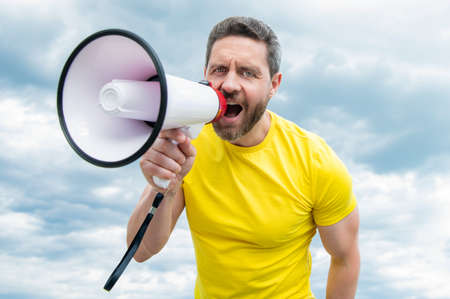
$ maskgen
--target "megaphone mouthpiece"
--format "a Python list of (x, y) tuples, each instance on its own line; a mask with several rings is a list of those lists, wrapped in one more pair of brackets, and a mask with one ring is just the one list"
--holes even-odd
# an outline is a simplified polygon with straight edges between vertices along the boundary
[(160, 86), (159, 82), (138, 81), (130, 80), (118, 80), (116, 79), (104, 85), (100, 91), (99, 98), (100, 105), (104, 112), (110, 115), (123, 118), (141, 120), (151, 122), (155, 122), (158, 116), (160, 97)]

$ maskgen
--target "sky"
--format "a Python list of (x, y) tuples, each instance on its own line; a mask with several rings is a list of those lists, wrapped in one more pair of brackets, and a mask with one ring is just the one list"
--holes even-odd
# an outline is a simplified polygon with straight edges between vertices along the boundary
[[(192, 298), (196, 272), (194, 252), (186, 218), (183, 212), (168, 243), (161, 253), (144, 263), (132, 262), (109, 294), (102, 289), (104, 284), (126, 250), (125, 238), (128, 219), (146, 183), (136, 162), (120, 168), (108, 169), (94, 166), (79, 158), (67, 143), (60, 128), (56, 110), (56, 89), (63, 66), (71, 52), (84, 38), (102, 29), (115, 28), (130, 30), (145, 39), (157, 52), (167, 73), (195, 81), (202, 80), (206, 39), (212, 26), (226, 17), (240, 15), (256, 17), (270, 25), (279, 36), (282, 49), (282, 85), (268, 106), (272, 111), (323, 137), (345, 163), (351, 173), (361, 219), (360, 231), (361, 271), (356, 298), (448, 298), (450, 294), (450, 140), (450, 18), (449, 1), (283, 1), (177, 1), (173, 0), (133, 1), (102, 1), (0, 0), (0, 298)], [(329, 257), (316, 236), (311, 246), (313, 260), (311, 284), (316, 297), (324, 299)]]

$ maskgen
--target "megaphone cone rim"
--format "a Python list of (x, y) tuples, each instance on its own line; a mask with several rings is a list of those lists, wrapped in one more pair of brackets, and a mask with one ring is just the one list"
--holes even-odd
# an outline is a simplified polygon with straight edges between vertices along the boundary
[[(85, 38), (73, 51), (67, 60), (64, 66), (59, 80), (57, 94), (57, 109), (60, 125), (65, 137), (69, 144), (80, 157), (89, 162), (97, 166), (111, 168), (124, 166), (133, 162), (145, 153), (153, 143), (157, 137), (163, 125), (167, 107), (167, 85), (165, 73), (162, 64), (153, 48), (144, 40), (136, 34), (126, 30), (113, 28), (99, 31)], [(151, 58), (157, 72), (160, 84), (160, 106), (158, 116), (151, 134), (147, 140), (135, 153), (124, 159), (116, 161), (105, 161), (94, 158), (83, 151), (74, 141), (70, 134), (65, 121), (63, 109), (63, 97), (64, 85), (66, 77), (74, 60), (81, 51), (91, 42), (99, 38), (109, 35), (120, 35), (131, 39), (138, 43), (147, 53)]]

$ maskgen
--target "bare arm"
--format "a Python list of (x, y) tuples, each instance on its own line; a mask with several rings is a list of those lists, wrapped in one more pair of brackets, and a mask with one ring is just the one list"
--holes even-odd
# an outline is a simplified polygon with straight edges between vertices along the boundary
[(358, 243), (359, 215), (358, 209), (357, 208), (340, 222), (330, 226), (319, 226), (318, 228), (322, 242), (324, 247), (331, 256), (331, 261), (328, 276), (326, 295), (326, 299), (341, 299), (354, 298), (356, 293), (360, 264), (360, 257)]
[[(181, 187), (175, 195), (166, 194), (152, 220), (137, 251), (134, 256), (134, 259), (139, 262), (143, 262), (159, 252), (167, 242), (172, 231), (178, 219), (184, 208), (184, 197)], [(145, 189), (129, 220), (127, 230), (127, 244), (130, 245), (139, 228), (144, 220), (152, 205), (154, 199), (157, 193), (153, 187), (148, 185)]]
[[(184, 197), (181, 185), (183, 178), (190, 170), (194, 161), (196, 152), (189, 139), (184, 136), (180, 130), (175, 129), (163, 131), (153, 145), (143, 156), (140, 163), (142, 171), (149, 184), (145, 189), (129, 220), (127, 230), (127, 242), (129, 246), (150, 209), (157, 192), (163, 193), (164, 197), (154, 216), (134, 257), (136, 261), (143, 262), (160, 251), (167, 242), (180, 214), (181, 214), (184, 208)], [(154, 185), (152, 177), (154, 176), (171, 180), (169, 187), (164, 190)], [(177, 141), (178, 145), (172, 143), (169, 139)]]

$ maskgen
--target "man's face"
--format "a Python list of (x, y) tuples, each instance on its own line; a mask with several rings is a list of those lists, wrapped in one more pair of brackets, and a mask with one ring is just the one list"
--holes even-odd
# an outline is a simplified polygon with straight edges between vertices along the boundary
[(221, 91), (227, 100), (227, 112), (221, 119), (213, 124), (216, 134), (223, 139), (230, 141), (234, 141), (248, 133), (263, 115), (269, 100), (278, 87), (280, 77), (274, 82), (271, 77), (267, 60), (267, 48), (264, 42), (240, 36), (229, 36), (216, 41), (212, 48), (208, 64), (205, 73), (206, 79), (212, 83), (213, 87)]

